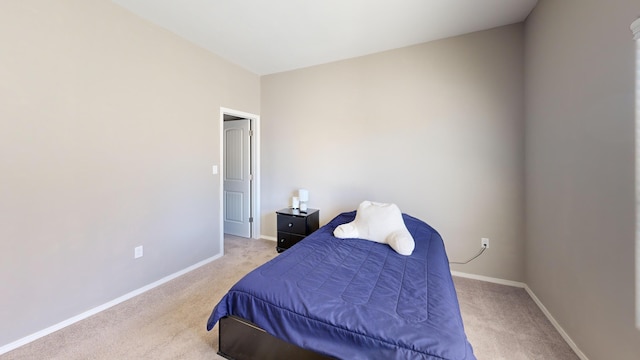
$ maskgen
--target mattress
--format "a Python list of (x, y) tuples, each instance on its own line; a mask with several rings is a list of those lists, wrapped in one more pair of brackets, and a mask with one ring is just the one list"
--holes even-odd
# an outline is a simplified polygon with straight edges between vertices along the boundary
[(417, 243), (411, 256), (399, 255), (387, 245), (361, 239), (339, 239), (333, 236), (333, 230), (339, 225), (352, 221), (356, 215), (354, 211), (341, 214), (312, 234), (280, 255), (248, 274), (231, 288), (214, 308), (207, 324), (208, 331), (224, 316), (234, 315), (250, 321), (274, 336), (290, 343), (333, 357), (347, 359), (475, 359), (471, 346), (467, 340), (443, 242), (438, 232), (419, 219), (403, 214), (405, 224)]

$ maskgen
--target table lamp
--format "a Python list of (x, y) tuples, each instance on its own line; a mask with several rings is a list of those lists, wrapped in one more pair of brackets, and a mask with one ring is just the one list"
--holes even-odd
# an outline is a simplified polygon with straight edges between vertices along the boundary
[(308, 190), (304, 189), (299, 189), (298, 192), (298, 197), (300, 204), (300, 211), (306, 213), (307, 211), (307, 203), (309, 199), (309, 194)]

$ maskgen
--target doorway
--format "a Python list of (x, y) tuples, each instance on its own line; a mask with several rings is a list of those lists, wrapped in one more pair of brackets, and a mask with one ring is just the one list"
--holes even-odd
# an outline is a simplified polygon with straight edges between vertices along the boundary
[(250, 120), (233, 116), (224, 115), (224, 123), (223, 146), (224, 150), (223, 191), (223, 212), (224, 233), (247, 238), (251, 238), (251, 184), (252, 180), (251, 163), (251, 141), (252, 133)]
[(221, 250), (223, 246), (224, 234), (230, 234), (247, 238), (259, 238), (260, 226), (258, 213), (260, 196), (259, 191), (260, 186), (259, 167), (259, 116), (231, 109), (221, 108), (220, 113), (220, 207)]

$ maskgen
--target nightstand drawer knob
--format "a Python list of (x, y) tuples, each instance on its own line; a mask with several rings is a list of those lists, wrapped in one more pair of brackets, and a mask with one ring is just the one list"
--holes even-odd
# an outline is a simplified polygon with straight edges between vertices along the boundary
[(293, 225), (294, 224), (290, 223), (289, 222), (288, 227), (292, 228), (290, 227), (293, 227)]

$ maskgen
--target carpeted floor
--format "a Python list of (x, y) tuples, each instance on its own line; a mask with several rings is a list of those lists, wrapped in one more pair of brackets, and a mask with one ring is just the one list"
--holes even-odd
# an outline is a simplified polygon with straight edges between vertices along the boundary
[(524, 289), (458, 277), (454, 277), (454, 281), (459, 300), (462, 316), (468, 338), (478, 359), (504, 360), (557, 359), (579, 359)]
[[(35, 359), (223, 359), (217, 355), (217, 326), (210, 332), (206, 332), (206, 322), (213, 307), (229, 288), (246, 273), (277, 255), (274, 242), (266, 240), (252, 240), (228, 236), (225, 240), (225, 256), (200, 268), (89, 318), (0, 356), (0, 360)], [(553, 359), (579, 359), (523, 289), (456, 277), (455, 282), (467, 334), (478, 359), (496, 360)]]

